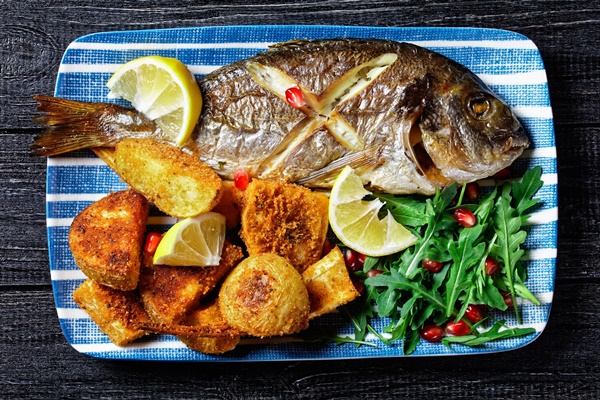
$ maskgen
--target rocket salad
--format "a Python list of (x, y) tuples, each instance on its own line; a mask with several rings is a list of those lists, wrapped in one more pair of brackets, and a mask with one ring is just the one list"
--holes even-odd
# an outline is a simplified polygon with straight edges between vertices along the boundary
[[(510, 328), (487, 311), (498, 310), (514, 313), (517, 323), (522, 323), (516, 299), (520, 297), (537, 305), (541, 304), (525, 285), (527, 272), (521, 260), (525, 252), (522, 247), (527, 235), (523, 225), (538, 200), (533, 197), (542, 184), (540, 166), (525, 172), (522, 179), (497, 185), (490, 193), (473, 203), (466, 203), (465, 199), (474, 197), (466, 191), (467, 186), (451, 185), (431, 198), (382, 194), (373, 195), (386, 202), (383, 212), (390, 211), (396, 220), (408, 228), (419, 238), (415, 245), (397, 254), (379, 258), (367, 257), (361, 270), (353, 273), (364, 282), (365, 289), (362, 297), (344, 309), (354, 325), (354, 338), (338, 337), (325, 339), (337, 343), (373, 344), (364, 340), (369, 332), (375, 335), (386, 345), (401, 341), (404, 354), (411, 354), (422, 339), (434, 342), (440, 341), (447, 346), (457, 343), (475, 347), (491, 340), (520, 336), (536, 332), (533, 328)], [(379, 333), (370, 323), (375, 314), (388, 318), (389, 324)]]

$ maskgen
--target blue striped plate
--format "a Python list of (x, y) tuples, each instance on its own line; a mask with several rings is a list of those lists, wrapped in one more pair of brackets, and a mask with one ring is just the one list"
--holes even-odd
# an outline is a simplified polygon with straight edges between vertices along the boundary
[[(528, 286), (543, 304), (539, 307), (525, 301), (520, 303), (523, 319), (522, 326), (535, 327), (536, 333), (523, 337), (492, 342), (476, 348), (455, 345), (452, 350), (440, 344), (421, 343), (413, 356), (488, 353), (513, 349), (526, 345), (539, 336), (547, 323), (554, 290), (557, 234), (557, 182), (556, 153), (552, 113), (545, 70), (539, 51), (531, 41), (522, 35), (508, 31), (473, 28), (392, 28), (329, 26), (226, 26), (197, 28), (97, 33), (77, 39), (66, 50), (58, 74), (55, 95), (81, 101), (108, 101), (105, 83), (118, 66), (136, 57), (147, 55), (160, 55), (180, 58), (198, 78), (221, 66), (265, 50), (272, 43), (302, 38), (323, 38), (346, 37), (377, 38), (410, 42), (439, 52), (470, 68), (511, 106), (531, 136), (533, 144), (515, 164), (518, 173), (539, 164), (543, 169), (544, 186), (538, 193), (542, 206), (529, 221), (530, 231), (526, 244), (526, 263), (529, 273)], [(58, 316), (67, 341), (78, 351), (97, 357), (115, 359), (207, 361), (330, 359), (402, 356), (401, 345), (386, 346), (373, 337), (367, 338), (378, 346), (330, 345), (316, 345), (286, 338), (271, 340), (247, 340), (226, 356), (208, 356), (189, 350), (172, 335), (156, 335), (124, 347), (116, 347), (72, 301), (72, 292), (85, 278), (76, 266), (68, 248), (67, 236), (71, 221), (81, 210), (109, 192), (127, 188), (117, 175), (90, 152), (82, 151), (47, 159), (47, 225), (51, 276)], [(339, 314), (332, 314), (314, 322), (325, 330), (350, 335), (353, 329)], [(154, 217), (149, 224), (165, 224), (164, 220)], [(516, 327), (516, 321), (507, 315), (507, 323)], [(376, 320), (375, 328), (383, 327), (386, 321)]]

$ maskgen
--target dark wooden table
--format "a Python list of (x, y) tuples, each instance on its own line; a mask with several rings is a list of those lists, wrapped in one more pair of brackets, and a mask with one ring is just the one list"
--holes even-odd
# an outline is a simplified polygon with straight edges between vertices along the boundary
[[(521, 1), (488, 1), (474, 2), (436, 1), (336, 0), (316, 2), (248, 0), (222, 1), (13, 1), (0, 1), (0, 319), (0, 398), (324, 398), (493, 398), (504, 399), (557, 398), (600, 399), (600, 346), (598, 300), (600, 292), (600, 114), (600, 3), (593, 1)], [(50, 281), (45, 224), (45, 159), (28, 157), (28, 147), (39, 130), (30, 120), (35, 108), (32, 96), (37, 93), (52, 94), (61, 57), (69, 42), (85, 34), (103, 31), (239, 24), (330, 24), (388, 26), (470, 26), (508, 29), (524, 34), (537, 43), (546, 65), (554, 115), (559, 168), (559, 247), (553, 308), (548, 326), (539, 339), (524, 348), (499, 354), (434, 358), (400, 358), (313, 362), (225, 363), (205, 364), (101, 361), (78, 353), (64, 339), (56, 314)]]

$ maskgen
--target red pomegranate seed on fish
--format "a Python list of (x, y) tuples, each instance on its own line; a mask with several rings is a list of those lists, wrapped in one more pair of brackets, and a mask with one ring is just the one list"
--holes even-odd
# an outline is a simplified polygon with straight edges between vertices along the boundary
[(466, 318), (472, 323), (476, 323), (482, 320), (483, 319), (483, 315), (480, 308), (477, 305), (469, 304), (464, 314), (465, 318)]
[(433, 324), (431, 325), (427, 325), (422, 328), (419, 333), (422, 338), (427, 341), (432, 342), (439, 342), (445, 335), (444, 329), (438, 325)]
[(465, 196), (466, 200), (470, 203), (476, 203), (479, 201), (481, 194), (480, 185), (476, 182), (471, 182), (466, 185), (465, 192)]
[(475, 226), (477, 220), (474, 214), (470, 211), (466, 209), (462, 208), (457, 208), (453, 214), (454, 218), (458, 223), (464, 227), (469, 228)]
[(295, 108), (299, 108), (303, 106), (305, 103), (304, 97), (302, 91), (297, 87), (289, 87), (285, 92), (286, 100), (289, 105)]
[(145, 252), (151, 255), (155, 253), (158, 246), (162, 238), (162, 234), (155, 232), (149, 232), (146, 237), (144, 249)]
[(372, 269), (368, 271), (367, 274), (368, 277), (372, 277), (376, 276), (380, 274), (383, 274), (384, 271), (377, 269)]
[(442, 269), (443, 265), (441, 262), (437, 261), (431, 260), (428, 258), (424, 258), (421, 263), (424, 268), (433, 273), (437, 273), (438, 272)]
[(249, 176), (246, 170), (242, 168), (239, 169), (234, 172), (234, 183), (235, 187), (241, 190), (243, 190), (247, 188), (249, 181)]
[(488, 256), (486, 259), (485, 263), (485, 267), (486, 275), (491, 276), (498, 272), (499, 268), (499, 264), (497, 260), (495, 258)]
[(469, 333), (470, 329), (467, 323), (463, 320), (459, 320), (458, 322), (450, 321), (446, 324), (446, 332), (452, 335), (457, 336), (463, 336)]

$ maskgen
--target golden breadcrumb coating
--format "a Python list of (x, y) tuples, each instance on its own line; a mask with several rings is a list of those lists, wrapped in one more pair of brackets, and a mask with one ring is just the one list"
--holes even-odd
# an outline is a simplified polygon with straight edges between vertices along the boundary
[(360, 296), (353, 283), (348, 272), (343, 255), (337, 246), (323, 258), (305, 270), (302, 274), (303, 279), (308, 291), (310, 302), (310, 308), (309, 319), (334, 311), (336, 308), (349, 302)]
[(202, 163), (193, 155), (184, 152), (177, 147), (150, 139), (125, 139), (117, 144), (115, 155), (116, 172), (132, 187), (144, 195), (162, 211), (169, 215), (180, 218), (191, 217), (211, 210), (219, 201), (222, 191), (221, 187), (222, 182), (214, 170)]
[(110, 194), (89, 206), (76, 216), (71, 225), (69, 235), (69, 245), (76, 263), (86, 276), (93, 279), (102, 284), (121, 290), (134, 290), (137, 286), (140, 272), (141, 254), (145, 233), (148, 214), (150, 206), (147, 200), (140, 194), (133, 190), (126, 190)]
[(76, 304), (88, 313), (92, 319), (99, 327), (101, 331), (107, 335), (114, 344), (121, 346), (129, 343), (149, 333), (149, 332), (138, 327), (148, 322), (148, 318), (140, 301), (138, 291), (121, 291), (100, 284), (91, 279), (86, 279), (73, 293), (73, 298)]
[(244, 193), (242, 213), (241, 237), (246, 245), (249, 255), (255, 255), (265, 253), (274, 253), (286, 258), (293, 266), (301, 272), (320, 258), (328, 227), (328, 198), (323, 194), (314, 192), (302, 186), (276, 181), (254, 179), (248, 186)]
[[(220, 354), (234, 349), (240, 341), (240, 334), (218, 337), (205, 337), (194, 335), (179, 335), (178, 338), (190, 348), (197, 351), (208, 354)], [(191, 311), (181, 323), (182, 325), (191, 326), (219, 326), (226, 322), (215, 299), (197, 309)]]
[(142, 268), (140, 279), (139, 289), (145, 309), (153, 321), (169, 325), (177, 324), (192, 310), (198, 307), (201, 299), (205, 297), (238, 262), (243, 256), (240, 248), (225, 241), (219, 265), (200, 268), (179, 266), (153, 265), (149, 259)]

